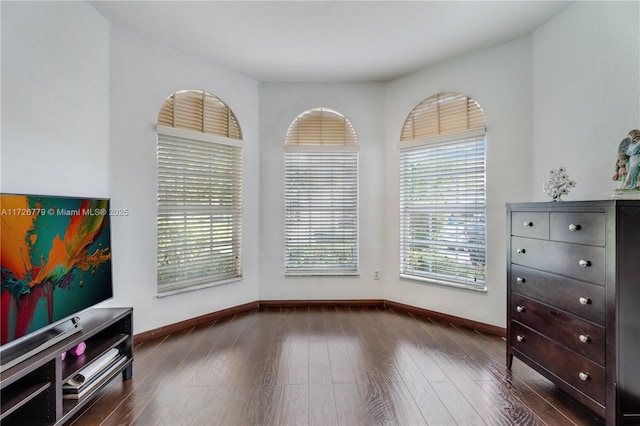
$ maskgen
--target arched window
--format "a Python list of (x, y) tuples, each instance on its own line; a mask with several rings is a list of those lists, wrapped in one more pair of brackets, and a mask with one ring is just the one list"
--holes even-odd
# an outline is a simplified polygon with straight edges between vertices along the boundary
[(242, 278), (241, 257), (242, 206), (242, 134), (237, 119), (229, 107), (217, 97), (204, 91), (188, 90), (175, 93), (165, 100), (158, 115), (158, 139), (157, 156), (158, 176), (157, 199), (158, 206), (157, 227), (158, 244), (157, 249), (158, 294), (166, 294), (236, 280)]
[(358, 147), (356, 134), (349, 120), (340, 113), (326, 108), (317, 108), (305, 112), (297, 117), (289, 127), (285, 142), (285, 275), (342, 275), (357, 274), (358, 268)]
[(402, 277), (486, 291), (485, 274), (486, 209), (486, 170), (485, 125), (484, 113), (476, 101), (467, 96), (454, 93), (440, 93), (423, 101), (412, 110), (405, 121), (400, 138), (400, 257), (400, 273)]

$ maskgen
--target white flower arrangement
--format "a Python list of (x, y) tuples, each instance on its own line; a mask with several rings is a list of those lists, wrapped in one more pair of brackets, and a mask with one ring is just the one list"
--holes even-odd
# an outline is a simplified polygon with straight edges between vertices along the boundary
[(576, 182), (570, 179), (565, 168), (560, 166), (560, 168), (551, 170), (549, 173), (549, 180), (544, 183), (543, 188), (547, 195), (552, 198), (552, 201), (562, 201), (560, 196), (569, 194), (569, 189), (575, 187)]

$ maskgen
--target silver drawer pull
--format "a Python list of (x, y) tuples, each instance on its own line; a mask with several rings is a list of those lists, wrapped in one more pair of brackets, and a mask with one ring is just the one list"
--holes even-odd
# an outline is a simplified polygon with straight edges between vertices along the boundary
[(577, 224), (570, 224), (569, 226), (569, 230), (572, 231), (577, 231), (581, 229), (581, 225)]
[(518, 283), (524, 283), (526, 282), (525, 278), (519, 277), (517, 277), (516, 280)]
[(586, 335), (581, 334), (580, 336), (579, 334), (579, 340), (583, 343), (588, 343), (590, 341), (590, 337)]
[(525, 340), (524, 336), (522, 335), (517, 335), (516, 338), (518, 342), (521, 342)]
[(579, 299), (580, 304), (585, 305), (590, 304), (591, 302), (591, 300), (589, 298), (581, 297)]
[(524, 306), (522, 306), (518, 305), (516, 308), (517, 312), (524, 312), (525, 310)]
[(519, 254), (523, 254), (525, 253), (525, 249), (523, 248), (519, 248), (515, 251)]
[(579, 378), (583, 381), (585, 381), (589, 379), (589, 375), (588, 373), (580, 372), (579, 374)]
[(591, 266), (591, 262), (588, 260), (584, 260), (582, 258), (579, 262), (579, 266), (583, 268), (585, 268)]
[(524, 227), (533, 227), (533, 222), (524, 222)]

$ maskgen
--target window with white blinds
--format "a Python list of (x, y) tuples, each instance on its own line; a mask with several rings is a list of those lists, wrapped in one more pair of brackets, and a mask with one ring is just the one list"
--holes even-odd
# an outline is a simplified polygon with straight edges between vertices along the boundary
[(242, 216), (242, 149), (240, 128), (234, 115), (222, 101), (206, 92), (190, 91), (176, 93), (166, 101), (159, 115), (157, 158), (158, 171), (157, 266), (158, 294), (166, 294), (239, 279), (242, 275), (241, 260)]
[[(406, 278), (484, 291), (486, 287), (485, 275), (486, 219), (486, 151), (484, 117), (479, 105), (468, 97), (455, 94), (439, 94), (419, 104), (405, 122), (400, 144), (400, 275)], [(469, 120), (469, 116), (479, 112), (481, 119)], [(415, 128), (420, 129), (415, 138)], [(428, 122), (421, 120), (428, 116)], [(411, 133), (405, 130), (413, 127)]]
[(358, 268), (358, 150), (356, 133), (350, 123), (342, 114), (323, 108), (319, 108), (302, 113), (290, 126), (285, 143), (285, 275), (344, 275), (357, 274)]

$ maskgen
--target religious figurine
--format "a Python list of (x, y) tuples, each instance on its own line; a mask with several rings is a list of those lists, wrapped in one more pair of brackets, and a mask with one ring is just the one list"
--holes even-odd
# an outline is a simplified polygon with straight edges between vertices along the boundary
[(634, 129), (629, 132), (626, 138), (621, 141), (618, 148), (617, 158), (615, 166), (615, 173), (612, 180), (622, 182), (620, 190), (640, 190), (640, 182), (639, 178), (640, 168), (640, 130)]

